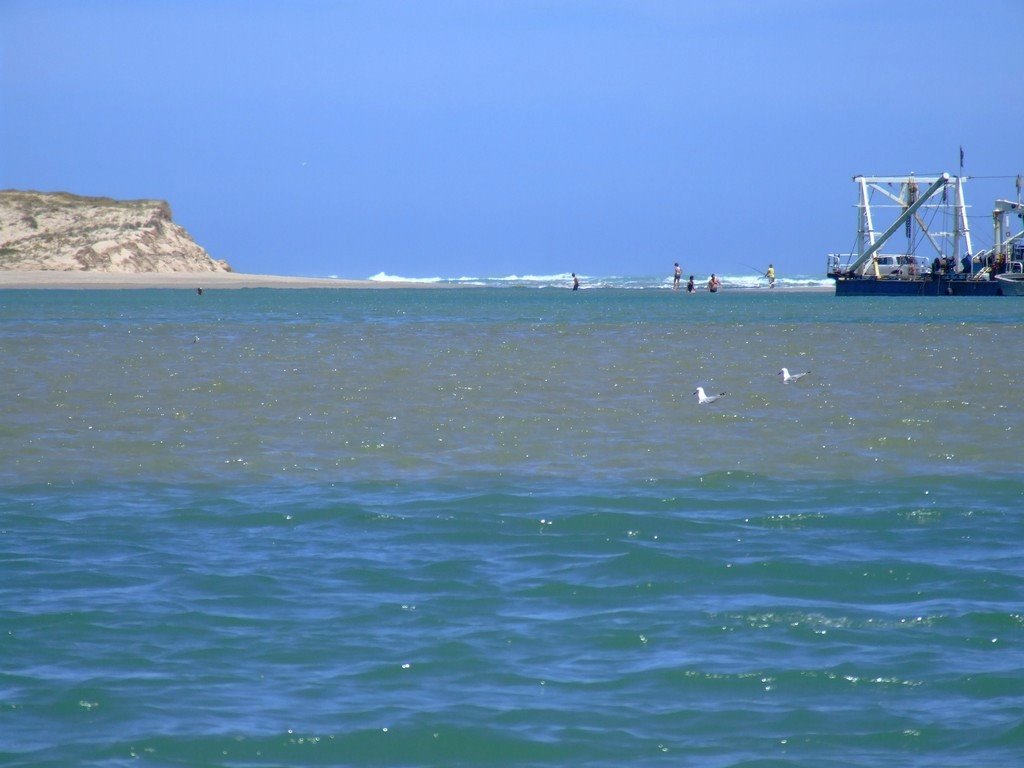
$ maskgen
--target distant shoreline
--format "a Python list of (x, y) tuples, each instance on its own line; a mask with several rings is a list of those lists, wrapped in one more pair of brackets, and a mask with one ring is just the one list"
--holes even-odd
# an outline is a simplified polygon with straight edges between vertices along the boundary
[(367, 280), (355, 280), (328, 278), (311, 278), (276, 275), (265, 275), (230, 272), (121, 273), (90, 271), (15, 271), (0, 271), (0, 289), (151, 289), (160, 288), (183, 289), (205, 289), (278, 288), (289, 289), (316, 288), (366, 288), (415, 287), (418, 283), (384, 283)]
[[(122, 273), (115, 272), (42, 270), (32, 271), (0, 270), (0, 289), (124, 290), (129, 289), (172, 289), (205, 290), (255, 288), (304, 289), (475, 288), (487, 287), (479, 284), (460, 284), (452, 282), (426, 282), (418, 281), (321, 278), (222, 272)], [(832, 286), (778, 286), (774, 289), (729, 288), (726, 284), (722, 293), (763, 293), (769, 290), (786, 293), (821, 292), (833, 292)]]

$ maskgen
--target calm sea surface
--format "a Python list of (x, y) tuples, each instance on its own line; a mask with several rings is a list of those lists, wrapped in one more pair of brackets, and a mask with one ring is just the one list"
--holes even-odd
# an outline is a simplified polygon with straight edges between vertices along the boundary
[[(1024, 332), (1024, 302), (1011, 299), (837, 299), (829, 294), (755, 291), (687, 296), (667, 291), (469, 288), (400, 290), (0, 291), (0, 764), (6, 766), (1004, 766), (1024, 764)], [(705, 407), (691, 394), (698, 385), (727, 397)], [(811, 374), (783, 385), (780, 367)]]

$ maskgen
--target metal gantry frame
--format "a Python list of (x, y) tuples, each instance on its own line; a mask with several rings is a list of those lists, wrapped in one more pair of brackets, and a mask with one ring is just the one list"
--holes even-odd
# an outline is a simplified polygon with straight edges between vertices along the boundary
[[(966, 255), (973, 251), (962, 185), (967, 177), (944, 174), (936, 176), (854, 176), (859, 190), (856, 258), (846, 269), (851, 274), (864, 274), (875, 256), (890, 238), (903, 226), (912, 221), (916, 221), (920, 230), (939, 256), (952, 258), (954, 269), (961, 270), (961, 246), (966, 246)], [(936, 194), (950, 187), (953, 192), (953, 232), (932, 232), (919, 214), (920, 209), (928, 204)], [(871, 199), (872, 192), (880, 193), (902, 209), (901, 213), (880, 236), (875, 228)], [(952, 238), (952, 253), (947, 253), (938, 238)], [(882, 185), (899, 185), (898, 196)], [(921, 185), (929, 185), (923, 194), (918, 194)]]
[[(993, 255), (998, 258), (1008, 259), (1011, 251), (1011, 246), (1016, 242), (1024, 240), (1024, 205), (1019, 200), (1015, 202), (1000, 199), (995, 201), (993, 213), (994, 244), (992, 251)], [(1005, 220), (1010, 214), (1017, 214), (1022, 220), (1022, 230), (1014, 235), (1009, 233), (1013, 230)]]

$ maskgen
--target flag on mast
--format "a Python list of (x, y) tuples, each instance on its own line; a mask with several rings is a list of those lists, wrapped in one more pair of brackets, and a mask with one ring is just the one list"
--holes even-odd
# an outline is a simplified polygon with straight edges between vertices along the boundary
[(962, 171), (964, 164), (964, 150), (961, 144), (960, 149), (960, 167), (961, 171)]

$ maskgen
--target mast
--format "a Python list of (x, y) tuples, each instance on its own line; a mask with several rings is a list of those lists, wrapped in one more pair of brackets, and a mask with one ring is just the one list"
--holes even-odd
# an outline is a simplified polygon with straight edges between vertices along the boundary
[[(966, 254), (973, 256), (973, 251), (963, 191), (964, 176), (955, 176), (954, 193), (954, 218), (953, 253), (954, 269), (958, 272), (962, 271), (960, 245), (962, 237), (966, 245)], [(973, 272), (973, 259), (971, 260), (969, 271)]]
[(866, 248), (874, 244), (876, 235), (874, 228), (869, 200), (868, 182), (864, 176), (854, 177), (859, 185), (858, 225), (857, 238), (857, 254), (863, 253)]

